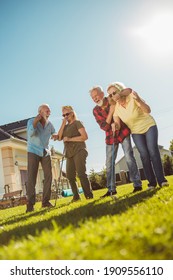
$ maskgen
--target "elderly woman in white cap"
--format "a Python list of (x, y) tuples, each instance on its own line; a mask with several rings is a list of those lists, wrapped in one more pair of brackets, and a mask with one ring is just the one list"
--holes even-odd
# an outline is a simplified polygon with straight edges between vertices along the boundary
[(145, 176), (149, 183), (148, 185), (148, 189), (154, 189), (158, 183), (160, 187), (165, 186), (169, 186), (169, 184), (164, 176), (164, 175), (158, 144), (158, 131), (156, 123), (154, 119), (150, 114), (151, 110), (149, 106), (141, 98), (136, 92), (129, 88), (126, 88), (123, 84), (119, 82), (115, 82), (108, 86), (107, 91), (109, 95), (109, 99), (111, 103), (114, 102), (116, 103), (115, 107), (114, 116), (115, 121), (117, 116), (130, 128), (132, 135), (133, 140), (140, 154), (141, 160), (143, 165)]

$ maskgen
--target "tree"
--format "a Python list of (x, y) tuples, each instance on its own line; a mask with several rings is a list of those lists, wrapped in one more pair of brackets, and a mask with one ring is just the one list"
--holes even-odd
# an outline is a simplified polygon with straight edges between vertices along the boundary
[(100, 175), (100, 180), (99, 184), (100, 184), (102, 188), (105, 188), (107, 184), (107, 177), (106, 168), (103, 168)]
[(163, 160), (163, 164), (164, 172), (166, 176), (168, 175), (172, 175), (173, 173), (173, 157), (172, 157), (168, 155), (164, 155)]
[(100, 184), (100, 180), (101, 182), (100, 177), (94, 170), (95, 169), (91, 169), (89, 175), (89, 179), (93, 190), (101, 189), (102, 187)]
[(172, 157), (173, 155), (173, 140), (170, 141), (170, 145), (169, 150), (171, 151)]

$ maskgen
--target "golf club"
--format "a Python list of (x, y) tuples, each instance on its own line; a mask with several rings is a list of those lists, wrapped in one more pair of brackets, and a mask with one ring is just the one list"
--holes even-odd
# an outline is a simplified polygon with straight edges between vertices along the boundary
[[(114, 200), (118, 199), (116, 197), (112, 195), (114, 184), (115, 170), (114, 165), (115, 167), (115, 155), (114, 157), (115, 153), (115, 144), (113, 141), (112, 148), (112, 163), (111, 178), (111, 198)], [(113, 131), (113, 139), (115, 136), (115, 131)]]
[(56, 191), (55, 200), (54, 207), (56, 207), (56, 204), (58, 196), (58, 192), (61, 180), (62, 171), (63, 163), (65, 156), (65, 149), (64, 147), (63, 154), (60, 167), (60, 171), (58, 179), (58, 183), (56, 187)]

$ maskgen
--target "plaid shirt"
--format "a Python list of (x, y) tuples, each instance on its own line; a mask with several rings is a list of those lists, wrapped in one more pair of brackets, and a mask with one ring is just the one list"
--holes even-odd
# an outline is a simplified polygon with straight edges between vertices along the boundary
[[(110, 106), (106, 97), (104, 99), (105, 104), (106, 103), (104, 107), (96, 106), (95, 106), (93, 110), (93, 114), (95, 118), (101, 129), (105, 131), (106, 135), (105, 141), (107, 143), (105, 144), (112, 145), (114, 142), (115, 144), (122, 143), (125, 138), (130, 134), (130, 130), (121, 120), (121, 126), (120, 130), (115, 132), (115, 136), (113, 138), (113, 133), (111, 125), (106, 122), (106, 119), (108, 115)], [(113, 118), (112, 121), (111, 123), (113, 123)]]

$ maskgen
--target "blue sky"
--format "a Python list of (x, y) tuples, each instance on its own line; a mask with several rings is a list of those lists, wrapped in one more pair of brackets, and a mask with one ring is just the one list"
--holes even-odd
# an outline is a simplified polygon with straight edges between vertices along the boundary
[[(173, 15), (173, 1), (123, 0), (119, 1), (113, 0), (25, 0), (0, 0), (0, 84), (1, 104), (0, 125), (31, 117), (37, 114), (37, 107), (43, 103), (48, 103), (52, 109), (51, 119), (57, 131), (61, 124), (61, 106), (66, 105), (72, 105), (76, 111), (79, 119), (84, 123), (89, 137), (87, 144), (89, 154), (87, 162), (88, 171), (92, 168), (99, 172), (105, 165), (105, 151), (104, 132), (99, 129), (92, 114), (93, 103), (88, 92), (92, 86), (98, 84), (102, 86), (105, 91), (108, 84), (114, 81), (120, 81), (133, 88), (151, 106), (152, 114), (158, 124), (159, 132), (159, 144), (169, 149), (170, 142), (173, 138), (173, 80), (172, 76), (173, 70), (173, 41), (172, 37)], [(51, 142), (59, 152), (63, 150), (63, 142)], [(120, 146), (118, 159), (124, 154)]]

